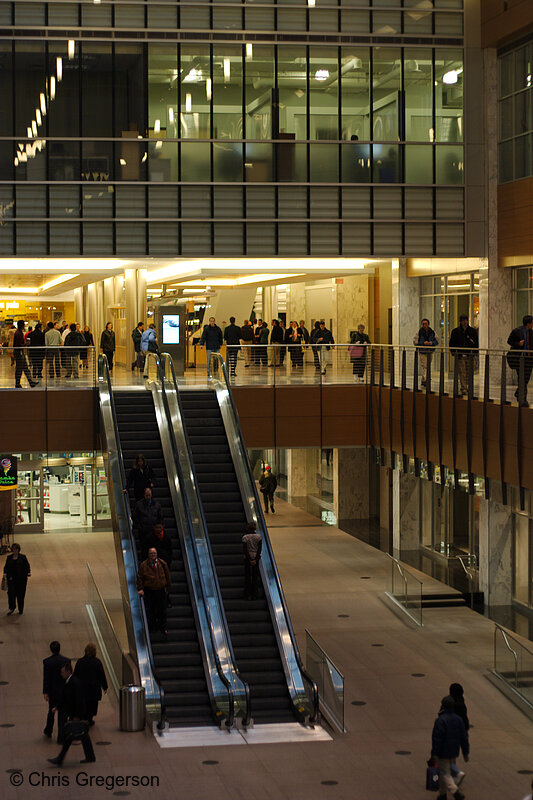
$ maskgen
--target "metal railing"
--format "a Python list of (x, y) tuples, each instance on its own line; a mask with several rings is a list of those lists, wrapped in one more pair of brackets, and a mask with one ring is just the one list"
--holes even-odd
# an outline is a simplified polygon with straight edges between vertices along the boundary
[(401, 608), (420, 628), (423, 624), (422, 615), (422, 604), (423, 582), (410, 572), (405, 565), (388, 553), (391, 562), (390, 585), (390, 591), (386, 592), (387, 596)]
[(320, 708), (330, 722), (341, 732), (345, 732), (344, 722), (345, 718), (344, 703), (344, 676), (306, 628), (306, 667), (309, 674), (315, 681), (318, 687)]
[(494, 659), (493, 670), (496, 675), (533, 710), (533, 650), (526, 646), (515, 636), (496, 622), (494, 633)]
[(215, 389), (233, 462), (248, 522), (254, 522), (263, 539), (263, 548), (260, 563), (260, 571), (281, 656), (290, 696), (296, 713), (301, 720), (314, 724), (319, 719), (319, 696), (317, 684), (306, 670), (300, 655), (290, 618), (265, 521), (263, 515), (242, 432), (239, 422), (224, 361), (219, 353), (212, 352), (210, 366), (212, 384)]
[(95, 387), (97, 380), (97, 349), (93, 346), (42, 346), (11, 347), (7, 346), (0, 347), (0, 387), (30, 387), (33, 382), (36, 390), (63, 387)]
[(474, 554), (470, 553), (463, 556), (456, 556), (468, 581), (468, 592), (470, 596), (470, 607), (474, 608), (474, 594), (478, 589), (478, 557)]

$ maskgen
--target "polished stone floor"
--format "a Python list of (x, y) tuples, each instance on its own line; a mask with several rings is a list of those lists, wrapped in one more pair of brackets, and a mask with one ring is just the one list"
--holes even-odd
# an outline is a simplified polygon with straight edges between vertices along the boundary
[[(408, 800), (422, 800), (425, 796), (425, 767), (434, 717), (451, 681), (463, 683), (471, 722), (471, 757), (462, 789), (469, 800), (519, 800), (527, 794), (532, 776), (519, 773), (533, 769), (533, 724), (484, 677), (492, 659), (493, 623), (466, 608), (426, 610), (422, 630), (408, 625), (383, 602), (391, 563), (385, 554), (281, 501), (269, 527), (299, 646), (304, 649), (306, 627), (344, 673), (346, 690), (346, 734), (333, 733), (330, 741), (179, 748), (160, 748), (151, 733), (119, 733), (116, 702), (109, 692), (102, 703), (92, 735), (98, 762), (80, 767), (81, 747), (73, 746), (61, 771), (49, 765), (46, 759), (57, 754), (57, 745), (41, 736), (46, 708), (41, 694), (42, 662), (51, 640), (58, 637), (67, 656), (80, 656), (87, 641), (94, 639), (85, 607), (87, 596), (86, 562), (90, 563), (103, 594), (117, 614), (118, 581), (111, 533), (101, 532), (20, 535), (20, 541), (33, 567), (25, 613), (7, 618), (5, 594), (0, 621), (0, 795), (4, 800), (104, 798), (114, 797), (202, 800)], [(158, 776), (159, 788), (76, 786), (76, 774), (106, 779), (116, 776)], [(447, 591), (445, 586), (423, 575), (428, 591)], [(21, 769), (23, 785), (10, 786), (11, 770)], [(70, 782), (59, 787), (42, 785), (60, 777)]]

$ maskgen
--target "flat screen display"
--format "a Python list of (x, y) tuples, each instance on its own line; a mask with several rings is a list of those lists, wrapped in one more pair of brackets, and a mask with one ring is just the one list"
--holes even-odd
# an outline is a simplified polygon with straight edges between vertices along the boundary
[(172, 344), (176, 345), (180, 343), (180, 315), (171, 315), (163, 314), (162, 341), (164, 345)]

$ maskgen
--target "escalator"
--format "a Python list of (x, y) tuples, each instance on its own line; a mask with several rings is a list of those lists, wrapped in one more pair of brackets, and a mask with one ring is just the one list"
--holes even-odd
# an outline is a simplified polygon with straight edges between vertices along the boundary
[[(172, 725), (213, 725), (214, 712), (206, 679), (203, 659), (180, 540), (167, 473), (154, 400), (150, 392), (138, 391), (115, 391), (113, 395), (114, 405), (122, 455), (127, 473), (137, 454), (142, 453), (154, 471), (155, 483), (154, 497), (162, 506), (166, 532), (172, 540), (173, 550), (170, 568), (172, 585), (167, 619), (168, 641), (158, 632), (153, 632), (150, 636), (155, 672), (164, 690), (167, 720)], [(133, 507), (134, 500), (131, 496), (130, 501)]]
[(295, 716), (294, 703), (288, 688), (287, 672), (268, 601), (268, 592), (262, 589), (257, 600), (250, 601), (243, 598), (244, 580), (242, 540), (248, 518), (243, 502), (241, 490), (216, 393), (211, 390), (182, 390), (180, 394), (180, 401), (199, 491), (237, 666), (250, 688), (253, 718), (258, 723), (294, 721)]

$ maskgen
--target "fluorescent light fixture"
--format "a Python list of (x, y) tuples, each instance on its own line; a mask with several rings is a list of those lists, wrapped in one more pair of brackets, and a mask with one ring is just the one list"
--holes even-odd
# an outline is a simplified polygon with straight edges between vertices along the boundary
[(20, 153), (19, 157), (19, 161), (22, 163), (26, 163), (27, 161), (27, 153), (24, 151)]
[(42, 115), (45, 116), (47, 111), (46, 104), (46, 100), (45, 93), (40, 93), (40, 107)]
[(162, 149), (163, 143), (161, 140), (158, 140), (155, 145), (155, 150), (159, 151), (160, 150)]
[(326, 69), (319, 69), (315, 72), (314, 76), (317, 81), (324, 81), (328, 79), (330, 75), (329, 71)]
[(75, 41), (71, 39), (69, 40), (68, 41), (68, 56), (69, 60), (73, 60), (75, 53)]
[(0, 277), (3, 273), (30, 274), (52, 274), (65, 273), (65, 270), (74, 268), (79, 274), (105, 271), (122, 270), (132, 265), (130, 261), (118, 258), (50, 258), (14, 258), (0, 258)]
[(36, 137), (38, 135), (37, 124), (35, 120), (32, 120), (31, 126), (33, 134)]
[(127, 165), (127, 161), (123, 158), (121, 158), (120, 157), (119, 162), (121, 166), (125, 166)]
[(79, 274), (66, 273), (51, 280), (44, 284), (39, 287), (39, 291), (43, 292), (51, 288), (69, 280), (79, 277)]
[(185, 109), (186, 113), (191, 113), (192, 109), (192, 95), (189, 93), (186, 94), (185, 103)]
[(39, 291), (39, 289), (35, 287), (4, 287), (0, 286), (0, 293), (13, 294), (37, 294)]
[(154, 122), (154, 131), (155, 133), (159, 133), (161, 128), (161, 123), (160, 119), (156, 119)]
[(314, 7), (316, 3), (315, 0), (307, 0), (307, 3), (308, 7)]
[(451, 70), (443, 75), (442, 80), (444, 84), (451, 85), (458, 83), (458, 75), (456, 70)]
[(225, 82), (230, 80), (230, 59), (228, 58), (224, 58), (223, 61), (223, 72)]
[(245, 51), (246, 53), (246, 59), (252, 59), (253, 57), (253, 44), (251, 43), (246, 43)]
[(203, 78), (202, 71), (201, 69), (192, 68), (188, 73), (183, 80), (184, 83), (201, 82)]
[(174, 123), (174, 111), (173, 107), (169, 107), (168, 110), (168, 114), (170, 123)]
[(19, 164), (19, 160), (18, 157), (15, 157), (14, 160), (14, 164), (16, 168)]
[(206, 81), (206, 98), (209, 102), (210, 101), (212, 97), (212, 82), (211, 78), (207, 78)]
[(57, 57), (56, 60), (56, 71), (57, 81), (58, 83), (62, 81), (62, 67), (63, 69), (62, 57)]
[(27, 127), (27, 134), (28, 138), (32, 138), (33, 136), (33, 132), (31, 127)]
[(36, 121), (38, 126), (42, 125), (42, 119), (41, 114), (39, 109), (37, 107), (36, 112)]
[(56, 89), (56, 80), (54, 76), (50, 76), (50, 100), (54, 100), (55, 99)]
[(143, 155), (142, 160), (141, 158), (141, 163), (145, 163), (147, 159), (147, 155), (146, 151)]

